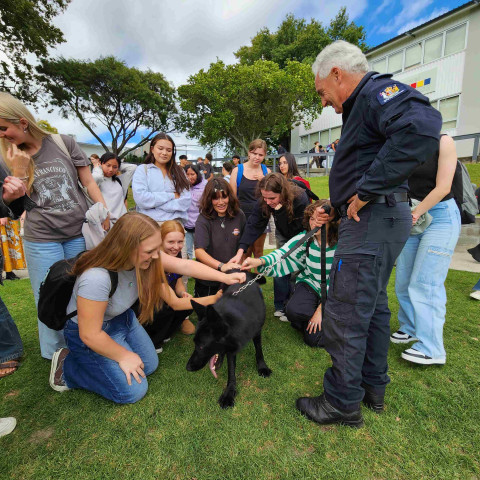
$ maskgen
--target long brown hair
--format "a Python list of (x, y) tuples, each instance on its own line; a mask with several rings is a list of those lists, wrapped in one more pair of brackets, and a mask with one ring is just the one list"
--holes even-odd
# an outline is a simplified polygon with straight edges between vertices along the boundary
[(190, 184), (183, 169), (177, 164), (175, 159), (176, 155), (176, 146), (172, 138), (167, 133), (159, 133), (151, 140), (149, 154), (145, 158), (144, 163), (147, 164), (155, 163), (155, 158), (152, 152), (152, 149), (159, 140), (168, 140), (172, 145), (172, 154), (171, 158), (166, 165), (168, 178), (173, 182), (176, 193), (180, 195), (183, 190), (190, 190)]
[(276, 194), (280, 194), (280, 204), (286, 208), (288, 219), (293, 222), (294, 214), (293, 207), (294, 199), (302, 194), (303, 190), (287, 180), (282, 173), (269, 173), (259, 181), (257, 188), (257, 196), (261, 198), (262, 206), (262, 212), (265, 217), (270, 216), (272, 210), (265, 202), (261, 194), (261, 190), (269, 191)]
[[(315, 202), (307, 206), (304, 211), (303, 226), (307, 231), (311, 230), (309, 220), (314, 214), (316, 209), (325, 205), (330, 207), (330, 209), (333, 208), (329, 200), (327, 199), (320, 199)], [(338, 221), (328, 221), (327, 239), (328, 247), (332, 247), (336, 245), (338, 241)]]
[(220, 197), (222, 190), (228, 197), (228, 205), (226, 213), (228, 217), (233, 218), (237, 215), (240, 209), (238, 200), (228, 182), (222, 178), (214, 178), (208, 182), (203, 193), (199, 203), (199, 212), (208, 219), (213, 219), (216, 212), (215, 211), (213, 206), (212, 199)]
[(288, 166), (288, 169), (286, 177), (290, 179), (294, 177), (295, 176), (299, 176), (300, 178), (300, 173), (299, 173), (297, 164), (294, 155), (290, 153), (283, 153), (279, 158), (279, 162), (281, 158), (285, 158), (286, 161)]
[[(89, 269), (97, 267), (103, 268), (113, 271), (121, 271), (131, 267), (132, 261), (132, 252), (138, 253), (138, 248), (141, 242), (160, 231), (158, 224), (148, 216), (137, 212), (128, 212), (117, 221), (104, 239), (98, 246), (82, 255), (75, 264), (71, 273), (78, 276)], [(156, 259), (152, 259), (150, 266), (146, 269), (135, 268), (141, 312), (138, 319), (141, 324), (152, 322), (155, 309), (159, 310), (163, 303), (159, 286), (167, 282), (160, 256)]]

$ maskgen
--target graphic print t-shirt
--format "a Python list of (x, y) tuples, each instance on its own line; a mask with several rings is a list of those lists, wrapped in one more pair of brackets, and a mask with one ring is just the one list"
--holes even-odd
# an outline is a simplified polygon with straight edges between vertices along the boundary
[(70, 154), (69, 158), (64, 153), (49, 136), (44, 137), (41, 148), (33, 157), (35, 165), (34, 181), (31, 196), (37, 206), (27, 213), (24, 230), (24, 238), (29, 241), (36, 242), (48, 242), (63, 241), (80, 236), (87, 208), (86, 200), (78, 184), (78, 175), (75, 167), (88, 166), (89, 162), (87, 157), (77, 144), (74, 139), (68, 136), (62, 135), (63, 140)]

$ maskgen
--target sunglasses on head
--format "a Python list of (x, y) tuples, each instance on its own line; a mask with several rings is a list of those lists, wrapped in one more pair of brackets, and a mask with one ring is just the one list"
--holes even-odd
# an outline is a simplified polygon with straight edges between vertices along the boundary
[(218, 198), (220, 197), (224, 199), (228, 198), (228, 193), (221, 189), (214, 188), (215, 198), (219, 199)]

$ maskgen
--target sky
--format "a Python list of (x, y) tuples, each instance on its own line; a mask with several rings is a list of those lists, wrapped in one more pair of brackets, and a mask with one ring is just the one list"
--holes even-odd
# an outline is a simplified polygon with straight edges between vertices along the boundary
[[(328, 25), (341, 6), (345, 6), (351, 20), (365, 27), (369, 48), (378, 45), (406, 31), (445, 13), (467, 2), (451, 0), (344, 0), (340, 2), (329, 0), (140, 0), (73, 0), (64, 13), (55, 18), (54, 23), (63, 31), (66, 42), (50, 50), (51, 55), (87, 60), (112, 55), (126, 62), (128, 66), (160, 72), (176, 87), (187, 82), (189, 77), (219, 59), (228, 64), (236, 62), (233, 52), (243, 45), (249, 45), (252, 37), (261, 29), (267, 27), (274, 32), (288, 13), (292, 13), (299, 18), (320, 20), (324, 25)], [(97, 143), (94, 137), (75, 118), (63, 119), (57, 112), (49, 113), (45, 110), (37, 110), (37, 118), (46, 119), (62, 133), (74, 134), (78, 141)], [(177, 145), (195, 145), (195, 140), (189, 139), (183, 134), (173, 134)], [(200, 147), (189, 147), (189, 154), (201, 154), (207, 151)], [(102, 135), (102, 139), (108, 139), (108, 135)]]

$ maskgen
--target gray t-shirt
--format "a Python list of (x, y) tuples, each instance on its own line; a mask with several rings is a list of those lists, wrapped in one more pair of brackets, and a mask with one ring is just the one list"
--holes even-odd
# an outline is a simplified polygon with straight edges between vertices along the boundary
[(43, 138), (41, 149), (33, 157), (35, 165), (34, 181), (31, 196), (37, 206), (27, 213), (24, 230), (24, 238), (29, 241), (36, 242), (48, 242), (63, 241), (80, 236), (87, 208), (86, 200), (78, 184), (78, 176), (76, 167), (89, 166), (89, 160), (73, 138), (62, 134), (62, 138), (70, 154), (70, 158), (66, 156), (49, 135)]
[[(77, 310), (77, 297), (79, 296), (86, 299), (100, 302), (108, 301), (107, 308), (104, 317), (104, 321), (108, 321), (117, 316), (123, 313), (131, 307), (138, 298), (138, 292), (135, 269), (128, 271), (122, 271), (118, 272), (118, 285), (116, 291), (110, 299), (109, 296), (111, 289), (111, 281), (110, 276), (107, 270), (103, 268), (91, 268), (77, 278), (74, 287), (70, 301), (67, 308), (67, 314)], [(75, 323), (79, 323), (76, 315), (72, 319)]]

